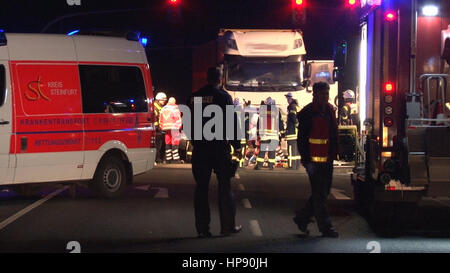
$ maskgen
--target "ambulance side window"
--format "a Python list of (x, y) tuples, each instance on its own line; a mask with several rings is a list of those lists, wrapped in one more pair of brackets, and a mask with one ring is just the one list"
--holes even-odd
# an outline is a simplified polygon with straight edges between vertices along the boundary
[(4, 104), (6, 95), (6, 82), (5, 67), (2, 65), (0, 65), (0, 107)]
[(114, 66), (92, 65), (79, 65), (82, 93), (83, 113), (116, 113), (139, 112), (148, 112), (148, 107), (144, 82), (142, 73), (139, 67), (127, 66)]

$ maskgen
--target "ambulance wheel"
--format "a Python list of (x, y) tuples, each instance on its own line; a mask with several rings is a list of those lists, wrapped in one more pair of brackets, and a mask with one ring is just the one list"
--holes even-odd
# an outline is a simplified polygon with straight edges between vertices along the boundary
[(111, 198), (119, 197), (124, 191), (126, 187), (127, 181), (127, 176), (124, 164), (122, 160), (116, 157), (110, 156), (102, 159), (97, 169), (92, 182), (91, 183), (91, 188), (99, 195), (104, 197)]

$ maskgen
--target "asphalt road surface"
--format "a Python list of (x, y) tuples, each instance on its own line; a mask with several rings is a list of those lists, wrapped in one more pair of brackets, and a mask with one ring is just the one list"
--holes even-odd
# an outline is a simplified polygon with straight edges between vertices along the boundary
[(0, 187), (0, 252), (38, 252), (67, 253), (71, 252), (96, 253), (235, 253), (314, 253), (425, 252), (450, 252), (450, 238), (447, 233), (450, 228), (450, 199), (426, 200), (420, 206), (422, 212), (416, 222), (427, 222), (427, 228), (406, 231), (398, 237), (392, 238), (379, 237), (371, 229), (365, 219), (355, 211), (349, 176), (350, 169), (343, 167), (335, 169), (333, 188), (329, 198), (329, 208), (333, 223), (340, 235), (338, 239), (320, 237), (316, 224), (310, 224), (311, 235), (304, 236), (292, 221), (294, 211), (301, 208), (309, 197), (310, 185), (304, 170), (292, 171), (283, 169), (254, 171), (250, 169), (239, 169), (239, 178), (232, 179), (237, 205), (236, 223), (243, 225), (243, 232), (227, 237), (221, 237), (217, 204), (217, 182), (214, 176), (211, 181), (210, 198), (212, 221), (211, 226), (212, 238), (198, 240), (194, 225), (193, 197), (194, 182), (189, 164), (159, 165), (146, 174), (135, 177), (135, 183), (121, 198), (110, 200), (96, 197), (84, 187), (80, 186), (75, 188), (51, 185), (40, 188), (34, 197), (21, 197), (8, 187)]

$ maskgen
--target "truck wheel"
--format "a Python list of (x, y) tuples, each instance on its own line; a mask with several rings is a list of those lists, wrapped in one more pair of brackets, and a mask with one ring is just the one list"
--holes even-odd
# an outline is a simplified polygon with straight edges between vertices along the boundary
[(399, 214), (397, 206), (394, 202), (380, 201), (374, 201), (370, 206), (369, 224), (374, 232), (380, 237), (393, 238), (400, 236), (402, 232), (402, 228), (398, 218)]
[(115, 157), (110, 156), (105, 158), (101, 160), (95, 174), (92, 182), (91, 183), (91, 187), (95, 192), (101, 196), (109, 198), (113, 198), (118, 197), (123, 193), (126, 187), (127, 182), (127, 178), (125, 168), (123, 161)]

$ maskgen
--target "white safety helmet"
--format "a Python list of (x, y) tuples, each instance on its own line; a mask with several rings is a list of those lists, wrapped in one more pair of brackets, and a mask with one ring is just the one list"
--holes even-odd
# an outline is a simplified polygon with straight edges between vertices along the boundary
[(349, 89), (343, 92), (343, 98), (346, 99), (354, 99), (355, 97), (355, 95), (354, 91), (353, 91)]
[(167, 100), (167, 97), (165, 93), (163, 92), (158, 92), (156, 95), (155, 99), (158, 100)]
[(174, 97), (170, 97), (168, 101), (168, 105), (175, 105), (176, 103), (176, 99)]
[(266, 105), (273, 105), (274, 103), (273, 99), (270, 97), (268, 97), (265, 102)]

